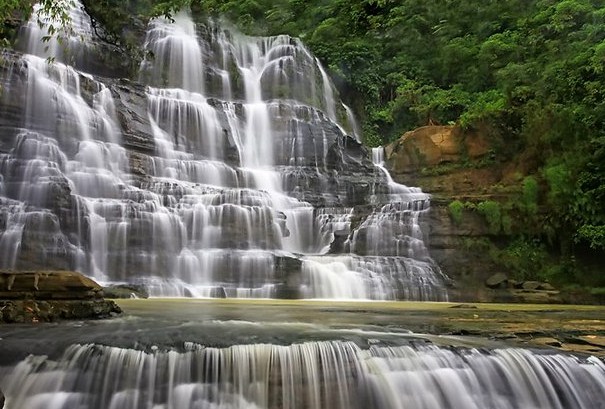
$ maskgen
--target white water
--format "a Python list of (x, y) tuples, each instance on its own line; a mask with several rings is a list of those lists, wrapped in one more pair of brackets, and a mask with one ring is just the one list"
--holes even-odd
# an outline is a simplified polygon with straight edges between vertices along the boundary
[[(23, 129), (17, 133), (12, 151), (0, 155), (1, 195), (0, 252), (2, 268), (24, 269), (41, 262), (57, 268), (77, 269), (102, 282), (130, 282), (147, 286), (152, 295), (208, 297), (279, 297), (283, 289), (306, 298), (417, 299), (446, 300), (441, 273), (428, 256), (419, 221), (430, 200), (419, 190), (395, 184), (379, 161), (375, 173), (364, 152), (352, 138), (343, 136), (345, 125), (359, 138), (352, 112), (341, 103), (324, 69), (299, 40), (284, 36), (265, 38), (247, 37), (209, 23), (200, 34), (186, 12), (178, 13), (173, 23), (159, 18), (150, 24), (144, 47), (154, 56), (141, 64), (140, 81), (150, 84), (146, 90), (148, 116), (155, 153), (138, 157), (146, 177), (130, 174), (134, 154), (126, 150), (114, 98), (116, 90), (66, 64), (69, 55), (89, 46), (90, 28), (78, 7), (71, 14), (75, 28), (64, 49), (37, 47), (44, 33), (31, 22), (23, 28), (29, 51), (22, 60), (26, 78)], [(376, 209), (352, 227), (358, 195), (368, 195), (368, 188), (376, 193), (369, 198), (376, 202)], [(356, 191), (346, 179), (346, 167), (363, 165), (371, 186)], [(335, 157), (348, 149), (359, 149), (362, 156), (351, 159)], [(57, 63), (48, 64), (46, 57), (57, 57)], [(337, 118), (347, 118), (347, 124), (339, 125)]]
[(212, 348), (186, 342), (181, 352), (160, 350), (156, 347), (144, 351), (94, 345), (72, 346), (56, 361), (33, 355), (17, 365), (0, 379), (0, 386), (6, 398), (5, 409), (107, 409), (280, 408), (344, 409), (359, 408), (389, 409), (394, 408), (418, 409), (441, 408), (464, 409), (597, 409), (605, 395), (605, 364), (593, 357), (585, 359), (556, 354), (537, 353), (519, 349), (497, 349), (489, 352), (472, 349), (445, 349), (429, 345), (391, 347), (374, 345), (365, 351), (351, 342), (313, 342), (283, 346), (265, 344), (237, 345), (226, 348)]

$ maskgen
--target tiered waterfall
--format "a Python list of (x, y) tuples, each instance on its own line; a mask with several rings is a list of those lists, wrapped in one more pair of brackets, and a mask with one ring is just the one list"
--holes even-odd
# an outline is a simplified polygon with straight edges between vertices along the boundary
[(245, 36), (211, 22), (197, 27), (186, 12), (176, 15), (173, 22), (161, 19), (152, 21), (142, 42), (146, 56), (133, 80), (100, 77), (95, 58), (100, 58), (86, 15), (76, 7), (71, 14), (74, 28), (63, 35), (67, 38), (40, 46), (47, 33), (33, 21), (22, 28), (21, 42), (22, 55), (6, 55), (4, 77), (3, 128), (0, 149), (0, 269), (76, 269), (103, 283), (124, 282), (145, 286), (155, 296), (446, 300), (444, 278), (425, 249), (421, 218), (430, 205), (427, 194), (393, 183), (378, 159), (373, 164), (369, 151), (361, 145), (352, 113), (340, 100), (322, 65), (299, 40), (286, 36), (259, 38)]

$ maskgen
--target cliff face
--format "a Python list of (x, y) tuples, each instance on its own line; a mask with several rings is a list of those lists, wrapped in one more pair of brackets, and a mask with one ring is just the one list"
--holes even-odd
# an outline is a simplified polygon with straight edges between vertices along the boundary
[[(409, 132), (385, 148), (387, 166), (396, 182), (408, 185), (418, 186), (431, 195), (431, 209), (424, 221), (429, 237), (428, 247), (431, 255), (449, 277), (458, 283), (452, 294), (464, 300), (553, 302), (561, 300), (557, 293), (524, 289), (522, 279), (505, 261), (505, 251), (524, 222), (521, 215), (516, 215), (513, 204), (520, 201), (523, 176), (531, 170), (532, 163), (504, 161), (495, 160), (501, 141), (491, 136), (488, 130), (465, 131), (456, 126), (427, 126)], [(504, 278), (499, 282), (486, 287), (486, 281), (497, 274)], [(494, 212), (498, 220), (494, 223)]]
[(403, 184), (418, 186), (431, 195), (431, 209), (429, 215), (425, 220), (430, 239), (428, 245), (431, 255), (447, 274), (459, 283), (472, 283), (474, 287), (495, 271), (496, 267), (488, 255), (468, 248), (469, 240), (478, 240), (488, 237), (489, 232), (485, 220), (474, 212), (466, 211), (459, 223), (455, 223), (448, 210), (448, 204), (457, 198), (480, 200), (479, 192), (501, 179), (501, 174), (497, 170), (488, 168), (476, 169), (463, 167), (463, 163), (470, 159), (481, 159), (489, 153), (489, 145), (485, 139), (478, 134), (468, 135), (455, 126), (426, 126), (407, 133), (384, 149), (389, 170), (396, 181)]

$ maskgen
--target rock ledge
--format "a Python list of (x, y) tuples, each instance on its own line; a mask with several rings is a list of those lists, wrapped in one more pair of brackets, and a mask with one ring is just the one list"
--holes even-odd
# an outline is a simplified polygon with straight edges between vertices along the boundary
[(112, 301), (103, 299), (102, 287), (94, 281), (77, 272), (67, 271), (34, 271), (24, 272), (0, 271), (0, 323), (19, 323), (53, 321), (60, 319), (91, 319), (106, 318), (116, 314), (121, 313), (121, 309)]

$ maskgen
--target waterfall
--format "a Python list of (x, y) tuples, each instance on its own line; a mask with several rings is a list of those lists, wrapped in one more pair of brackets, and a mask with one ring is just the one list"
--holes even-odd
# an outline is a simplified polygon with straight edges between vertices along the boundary
[(504, 409), (523, 408), (550, 409), (554, 408), (595, 409), (605, 395), (605, 365), (600, 360), (516, 349), (483, 350), (442, 348), (430, 345), (378, 346), (362, 349), (350, 342), (324, 341), (283, 346), (266, 344), (236, 345), (226, 348), (211, 348), (188, 342), (179, 350), (162, 350), (155, 346), (148, 350), (125, 349), (92, 344), (70, 346), (59, 359), (53, 360), (43, 356), (31, 356), (20, 362), (0, 379), (0, 386), (6, 398), (5, 409), (70, 409), (74, 408), (95, 409), (286, 408), (340, 409), (363, 408), (416, 408)]
[[(325, 69), (300, 40), (283, 35), (263, 38), (246, 36), (211, 21), (196, 25), (185, 10), (173, 20), (155, 19), (149, 23), (138, 78), (108, 78), (95, 70), (103, 61), (92, 61), (96, 51), (89, 20), (76, 0), (69, 14), (72, 24), (61, 33), (63, 40), (40, 44), (49, 31), (36, 25), (36, 15), (20, 29), (20, 52), (6, 52), (1, 67), (3, 91), (0, 101), (0, 268), (12, 270), (75, 269), (103, 283), (128, 283), (144, 286), (152, 296), (173, 297), (350, 299), (361, 300), (447, 300), (446, 279), (428, 253), (422, 219), (430, 209), (430, 197), (417, 188), (396, 184), (385, 167), (382, 147), (369, 151), (359, 143), (360, 131), (351, 110), (342, 103)], [(281, 310), (289, 323), (228, 321), (242, 319), (241, 305), (209, 303), (202, 318), (197, 306), (179, 320), (161, 299), (169, 318), (154, 311), (105, 322), (18, 326), (0, 338), (8, 353), (0, 354), (0, 393), (5, 409), (134, 409), (320, 408), (587, 409), (599, 408), (605, 395), (605, 365), (597, 358), (511, 348), (437, 347), (399, 327), (382, 333), (376, 324), (355, 327), (340, 321), (331, 327), (298, 322), (300, 305), (292, 316)], [(477, 345), (474, 339), (457, 345)]]
[[(186, 11), (177, 14), (173, 21), (160, 18), (150, 21), (144, 44), (147, 58), (140, 65), (138, 82), (145, 85), (140, 103), (131, 97), (137, 88), (126, 81), (111, 81), (78, 70), (71, 63), (93, 49), (91, 28), (78, 2), (70, 13), (73, 28), (64, 30), (69, 41), (40, 48), (41, 39), (46, 33), (31, 20), (21, 29), (25, 52), (11, 70), (12, 98), (22, 102), (21, 122), (12, 135), (6, 132), (0, 163), (0, 267), (20, 270), (47, 268), (76, 269), (103, 283), (127, 282), (145, 286), (153, 296), (231, 297), (292, 297), (305, 298), (446, 300), (445, 279), (427, 252), (420, 220), (429, 208), (429, 197), (418, 189), (395, 184), (379, 160), (373, 164), (366, 149), (358, 143), (359, 133), (352, 111), (342, 102), (322, 65), (299, 40), (288, 36), (249, 37), (211, 22), (196, 26)], [(128, 123), (130, 112), (141, 112), (135, 123)], [(145, 129), (133, 140), (133, 129)]]

